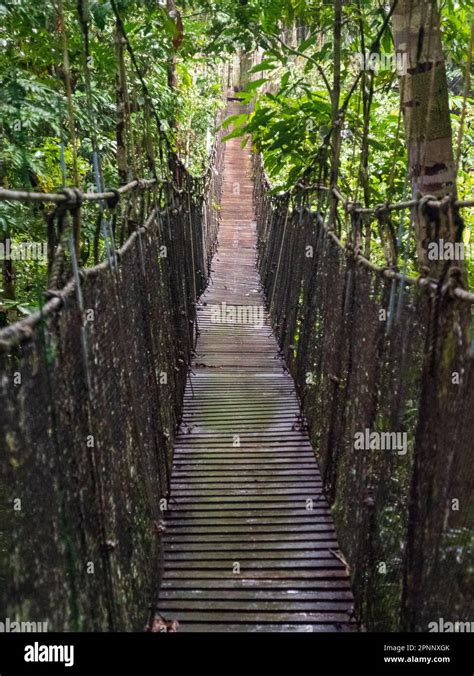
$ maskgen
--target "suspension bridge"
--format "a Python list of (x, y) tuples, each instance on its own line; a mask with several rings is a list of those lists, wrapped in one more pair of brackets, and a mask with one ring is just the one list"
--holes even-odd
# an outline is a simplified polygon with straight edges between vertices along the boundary
[[(393, 266), (378, 267), (360, 252), (361, 217), (375, 218), (383, 231), (389, 214), (414, 208), (426, 219), (433, 210), (464, 208), (470, 204), (429, 200), (381, 205), (368, 214), (345, 198), (339, 188), (316, 182), (276, 196), (269, 187), (261, 161), (234, 139), (223, 143), (218, 133), (209, 171), (197, 180), (175, 161), (170, 179), (137, 179), (115, 190), (87, 193), (69, 189), (53, 194), (0, 190), (0, 199), (53, 203), (57, 232), (68, 234), (90, 204), (100, 204), (98, 230), (103, 233), (107, 257), (92, 268), (81, 268), (72, 237), (60, 239), (45, 302), (39, 311), (0, 331), (0, 402), (3, 556), (2, 606), (11, 617), (45, 617), (54, 629), (124, 630), (179, 631), (354, 631), (361, 627), (424, 630), (431, 617), (465, 616), (469, 611), (469, 570), (465, 551), (471, 531), (466, 513), (473, 480), (462, 469), (472, 455), (473, 357), (467, 328), (474, 298), (464, 287), (457, 270), (448, 268), (442, 279), (411, 278)], [(354, 434), (368, 431), (406, 434), (404, 453), (354, 448)], [(237, 114), (240, 106), (230, 98), (226, 114)], [(116, 248), (118, 230), (129, 236)], [(330, 202), (338, 224), (328, 221)], [(348, 226), (344, 241), (340, 223)]]
[[(185, 394), (182, 427), (176, 439), (168, 515), (168, 535), (165, 546), (165, 571), (157, 608), (162, 616), (179, 618), (182, 631), (239, 631), (340, 630), (354, 627), (351, 611), (353, 604), (347, 571), (337, 556), (338, 547), (329, 508), (323, 496), (321, 480), (291, 377), (285, 371), (267, 313), (263, 314), (264, 300), (256, 267), (256, 226), (252, 200), (250, 153), (235, 138), (226, 144), (223, 171), (223, 188), (218, 250), (212, 264), (210, 282), (197, 307), (199, 334), (190, 380)], [(235, 103), (229, 107), (229, 114), (237, 114), (242, 107)], [(247, 310), (239, 321), (238, 308)]]

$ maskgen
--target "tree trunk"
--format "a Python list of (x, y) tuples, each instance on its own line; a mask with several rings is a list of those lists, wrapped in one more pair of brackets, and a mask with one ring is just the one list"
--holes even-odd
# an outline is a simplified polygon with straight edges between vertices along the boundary
[[(0, 308), (2, 304), (2, 300), (15, 300), (15, 271), (13, 263), (11, 260), (3, 259), (1, 263), (2, 283), (3, 291), (0, 298)], [(6, 310), (0, 310), (0, 328), (8, 324), (11, 318), (11, 314)], [(10, 238), (10, 234), (7, 230), (1, 239), (3, 245), (3, 249), (5, 252), (7, 246), (7, 242)], [(7, 187), (7, 183), (5, 178), (2, 174), (0, 177), (0, 185), (3, 189)]]
[[(404, 117), (408, 154), (408, 165), (414, 198), (430, 195), (440, 199), (446, 196), (456, 199), (456, 173), (453, 150), (446, 71), (441, 41), (439, 12), (435, 0), (399, 0), (392, 16), (394, 41), (398, 63), (401, 67), (400, 76), (401, 103)], [(425, 217), (416, 209), (415, 224), (418, 257), (420, 266), (429, 265), (431, 273), (436, 276), (441, 272), (440, 263), (428, 258), (428, 243), (442, 239), (446, 241), (459, 241), (462, 233), (462, 220), (451, 206), (445, 210), (427, 210)]]
[[(428, 257), (429, 244), (441, 240), (453, 242), (462, 239), (462, 220), (452, 203), (456, 196), (456, 170), (453, 151), (447, 79), (441, 41), (439, 12), (435, 0), (399, 0), (392, 18), (395, 47), (401, 74), (400, 79), (401, 99), (407, 142), (409, 174), (415, 199), (430, 195), (438, 199), (451, 198), (446, 209), (414, 209), (416, 242), (419, 266), (427, 266), (432, 277), (445, 277), (450, 271), (451, 262)], [(440, 553), (440, 542), (445, 533), (442, 525), (442, 516), (448, 508), (448, 497), (441, 494), (439, 486), (443, 485), (443, 474), (447, 471), (446, 448), (441, 429), (435, 426), (452, 409), (456, 386), (451, 384), (452, 374), (459, 370), (460, 354), (465, 350), (470, 308), (458, 306), (444, 296), (431, 305), (428, 323), (418, 421), (413, 454), (414, 462), (410, 489), (404, 575), (401, 604), (401, 631), (426, 631), (427, 618), (434, 612), (430, 596), (437, 574), (436, 560)], [(448, 588), (453, 581), (444, 580)], [(460, 346), (460, 333), (465, 336)]]
[[(331, 101), (331, 113), (332, 131), (331, 135), (332, 155), (330, 179), (330, 184), (331, 188), (336, 187), (338, 181), (341, 135), (341, 125), (339, 117), (339, 111), (341, 84), (341, 51), (342, 41), (341, 37), (342, 29), (342, 14), (343, 0), (335, 0), (334, 3), (333, 58), (334, 63), (333, 82)], [(331, 194), (331, 201), (330, 224), (339, 232), (336, 222), (337, 216), (337, 199)]]
[[(176, 56), (178, 50), (184, 38), (184, 31), (183, 24), (180, 12), (177, 9), (174, 0), (167, 0), (166, 7), (168, 14), (175, 23), (177, 32), (172, 41), (172, 50), (168, 59), (167, 72), (168, 70), (168, 86), (173, 92), (176, 88), (177, 84), (176, 65), (177, 65)], [(173, 126), (177, 126), (176, 120), (173, 120)]]
[(128, 179), (127, 145), (126, 140), (127, 135), (126, 122), (126, 90), (127, 84), (126, 79), (124, 55), (124, 40), (120, 26), (118, 21), (116, 27), (116, 57), (118, 66), (116, 80), (116, 156), (119, 180), (122, 185), (126, 184)]
[[(2, 304), (2, 300), (15, 300), (15, 270), (13, 262), (8, 259), (1, 260), (2, 268), (2, 286), (3, 288), (2, 299), (0, 299), (0, 308)], [(5, 308), (6, 309), (0, 310), (0, 328), (16, 320), (16, 312)], [(5, 251), (7, 247), (7, 243), (10, 238), (9, 232), (2, 237), (2, 243)]]
[[(177, 63), (176, 58), (176, 54), (182, 42), (184, 36), (182, 19), (180, 14), (176, 7), (174, 0), (166, 0), (166, 9), (169, 16), (176, 24), (177, 33), (172, 41), (171, 50), (167, 61), (168, 86), (171, 92), (175, 95), (177, 84), (176, 67)], [(176, 132), (176, 156), (179, 157), (180, 153), (180, 141), (178, 133), (178, 120), (174, 114), (170, 121), (170, 125)], [(179, 183), (178, 171), (177, 164), (174, 157), (171, 161), (172, 171), (174, 175), (176, 182)], [(177, 104), (175, 99), (175, 110)]]
[[(5, 259), (2, 261), (3, 277), (3, 298), (9, 300), (15, 300), (16, 296), (15, 291), (15, 271), (13, 262), (9, 259)], [(10, 235), (8, 232), (2, 239), (2, 243), (5, 249), (7, 248), (7, 244), (10, 240)]]

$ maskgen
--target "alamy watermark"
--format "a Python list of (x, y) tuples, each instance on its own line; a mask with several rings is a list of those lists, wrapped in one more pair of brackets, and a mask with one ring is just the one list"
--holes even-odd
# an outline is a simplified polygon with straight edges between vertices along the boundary
[(211, 323), (222, 324), (240, 324), (253, 326), (256, 328), (262, 328), (265, 323), (265, 309), (263, 306), (251, 305), (229, 305), (223, 301), (223, 303), (210, 306), (211, 314)]
[(361, 71), (372, 71), (376, 73), (383, 71), (394, 71), (399, 75), (404, 75), (407, 71), (408, 60), (406, 53), (375, 53), (367, 52), (361, 52), (351, 55), (351, 63), (353, 67)]
[(441, 616), (437, 621), (433, 621), (428, 623), (428, 632), (453, 633), (467, 633), (474, 632), (474, 621), (446, 621)]
[(0, 243), (0, 260), (22, 261), (25, 260), (34, 260), (43, 262), (47, 260), (48, 251), (46, 243), (32, 242), (25, 241), (25, 242), (14, 243), (9, 239), (7, 239)]
[(393, 451), (400, 455), (406, 455), (408, 448), (408, 436), (406, 432), (383, 432), (371, 431), (368, 427), (364, 430), (354, 434), (354, 450), (372, 450)]
[(48, 621), (41, 622), (33, 621), (20, 621), (12, 620), (8, 617), (3, 620), (5, 621), (0, 621), (0, 633), (25, 633), (48, 632)]
[(441, 239), (436, 242), (429, 242), (427, 250), (427, 256), (430, 261), (461, 261), (474, 259), (474, 243), (452, 242)]

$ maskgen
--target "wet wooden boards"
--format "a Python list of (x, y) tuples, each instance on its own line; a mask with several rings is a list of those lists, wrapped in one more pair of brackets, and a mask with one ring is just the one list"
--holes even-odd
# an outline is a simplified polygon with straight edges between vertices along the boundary
[[(349, 631), (355, 628), (351, 614), (353, 601), (347, 572), (337, 556), (338, 546), (331, 515), (321, 492), (321, 478), (307, 434), (299, 417), (299, 408), (291, 377), (284, 371), (266, 312), (256, 267), (256, 242), (249, 155), (237, 138), (226, 143), (222, 217), (218, 251), (213, 262), (212, 280), (198, 307), (199, 335), (193, 373), (185, 395), (184, 417), (176, 443), (165, 543), (165, 570), (158, 611), (167, 619), (178, 619), (180, 631)], [(238, 112), (238, 103), (230, 104), (229, 115)]]

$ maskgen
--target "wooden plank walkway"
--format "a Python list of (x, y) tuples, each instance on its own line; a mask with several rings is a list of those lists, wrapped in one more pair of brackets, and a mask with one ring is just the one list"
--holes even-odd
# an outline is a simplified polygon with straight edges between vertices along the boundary
[[(333, 553), (338, 547), (330, 511), (321, 494), (321, 479), (311, 445), (299, 418), (299, 407), (292, 380), (284, 370), (266, 313), (256, 266), (256, 242), (249, 154), (236, 138), (226, 143), (222, 222), (211, 284), (202, 298), (198, 313), (200, 333), (192, 376), (185, 395), (184, 417), (176, 443), (165, 543), (165, 571), (158, 609), (165, 618), (178, 620), (180, 631), (345, 631), (355, 628), (351, 618), (352, 596), (345, 568)], [(239, 111), (239, 104), (230, 104), (229, 115)]]

